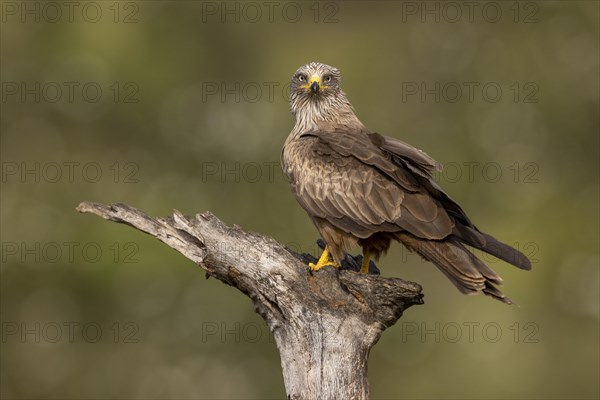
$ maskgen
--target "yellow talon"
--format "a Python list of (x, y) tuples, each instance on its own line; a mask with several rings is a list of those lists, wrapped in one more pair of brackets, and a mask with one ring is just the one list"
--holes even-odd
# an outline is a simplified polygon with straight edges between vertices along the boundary
[(340, 265), (330, 260), (330, 255), (329, 251), (327, 247), (325, 247), (325, 248), (317, 263), (318, 264), (310, 263), (308, 264), (309, 268), (313, 271), (317, 271), (323, 267), (327, 266), (331, 266), (335, 268), (340, 268)]
[(363, 253), (363, 259), (361, 267), (360, 273), (365, 274), (367, 274), (369, 271), (370, 257), (370, 253), (368, 250), (364, 250)]

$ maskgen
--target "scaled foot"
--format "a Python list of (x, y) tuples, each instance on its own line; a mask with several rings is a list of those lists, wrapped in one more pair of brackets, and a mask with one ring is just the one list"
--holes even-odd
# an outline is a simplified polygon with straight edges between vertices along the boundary
[(340, 265), (331, 260), (329, 251), (327, 247), (326, 246), (321, 256), (316, 264), (312, 263), (307, 264), (312, 271), (317, 271), (322, 268), (326, 266), (331, 266), (335, 268), (340, 268)]

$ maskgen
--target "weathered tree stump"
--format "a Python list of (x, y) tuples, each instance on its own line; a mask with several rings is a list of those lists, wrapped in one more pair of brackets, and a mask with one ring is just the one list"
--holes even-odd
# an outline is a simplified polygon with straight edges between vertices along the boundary
[(370, 349), (376, 344), (383, 331), (394, 324), (408, 307), (423, 303), (421, 289), (418, 284), (395, 278), (387, 278), (372, 274), (366, 275), (327, 267), (315, 272), (309, 270), (304, 256), (294, 253), (269, 237), (226, 225), (209, 212), (190, 217), (175, 211), (172, 217), (151, 218), (139, 210), (124, 204), (107, 205), (83, 201), (77, 208), (79, 212), (96, 214), (108, 220), (129, 225), (157, 238), (203, 268), (208, 275), (237, 288), (252, 299), (256, 311), (263, 317), (273, 334), (280, 354), (285, 386), (289, 399), (365, 399), (369, 397), (369, 386), (367, 376), (367, 362)]

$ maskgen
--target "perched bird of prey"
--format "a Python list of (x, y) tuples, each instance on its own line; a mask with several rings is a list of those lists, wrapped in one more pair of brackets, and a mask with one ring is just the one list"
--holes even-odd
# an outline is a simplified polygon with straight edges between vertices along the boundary
[(371, 256), (377, 258), (388, 250), (392, 240), (398, 241), (438, 267), (462, 293), (471, 294), (482, 292), (508, 304), (513, 302), (494, 286), (501, 284), (502, 279), (471, 252), (466, 246), (479, 249), (524, 270), (531, 270), (531, 263), (525, 255), (476, 228), (459, 205), (448, 196), (432, 179), (432, 171), (441, 169), (441, 165), (422, 151), (400, 140), (369, 131), (355, 115), (353, 108), (340, 86), (341, 75), (338, 69), (321, 63), (312, 62), (299, 68), (292, 77), (290, 92), (291, 111), (295, 118), (295, 124), (284, 145), (282, 152), (282, 165), (297, 200), (309, 215), (327, 246), (316, 264), (309, 264), (311, 269), (317, 270), (325, 266), (339, 267), (349, 247), (356, 243), (363, 248), (362, 273), (367, 273)]

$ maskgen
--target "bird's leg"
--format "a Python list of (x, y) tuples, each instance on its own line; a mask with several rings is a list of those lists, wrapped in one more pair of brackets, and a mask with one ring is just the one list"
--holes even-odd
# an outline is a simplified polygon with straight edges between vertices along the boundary
[(369, 271), (370, 259), (370, 251), (366, 249), (364, 249), (363, 252), (363, 261), (362, 261), (360, 273), (365, 274), (367, 274)]
[(325, 266), (332, 266), (336, 268), (340, 268), (340, 266), (336, 263), (335, 262), (330, 260), (330, 253), (328, 247), (326, 246), (321, 255), (317, 263), (318, 264), (311, 263), (307, 264), (312, 271), (316, 271), (320, 269)]

